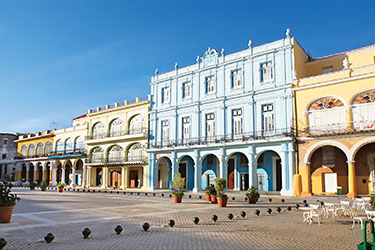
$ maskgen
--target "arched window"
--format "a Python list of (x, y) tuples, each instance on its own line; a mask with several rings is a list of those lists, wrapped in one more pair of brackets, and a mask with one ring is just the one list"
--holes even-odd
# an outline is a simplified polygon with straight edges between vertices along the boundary
[(93, 149), (91, 156), (91, 161), (94, 163), (99, 163), (103, 161), (104, 152), (102, 148), (100, 147), (95, 147), (97, 148)]
[(52, 151), (52, 142), (51, 141), (47, 141), (45, 144), (45, 154), (47, 155), (51, 153)]
[(64, 144), (62, 140), (61, 139), (57, 141), (56, 144), (56, 153), (63, 153), (64, 151)]
[(310, 133), (322, 133), (339, 131), (343, 131), (346, 127), (346, 122), (345, 109), (344, 105), (342, 101), (334, 97), (325, 97), (317, 100), (313, 102), (310, 106), (308, 110), (308, 114), (309, 126)]
[(110, 136), (112, 137), (116, 136), (120, 136), (124, 134), (123, 125), (123, 121), (120, 119), (116, 119), (114, 120), (113, 120), (110, 126)]
[(135, 134), (142, 133), (145, 127), (145, 117), (142, 115), (136, 115), (130, 120), (129, 127), (129, 134)]
[(368, 90), (363, 92), (359, 94), (353, 99), (352, 106), (354, 128), (357, 130), (364, 130), (375, 129), (375, 89), (371, 89), (373, 90)]
[(71, 138), (68, 138), (65, 142), (65, 152), (72, 152), (73, 150), (73, 142)]
[(24, 143), (21, 147), (20, 152), (23, 157), (27, 157), (28, 149), (27, 150), (27, 145), (25, 144)]
[(128, 161), (139, 161), (144, 160), (146, 156), (146, 152), (145, 151), (141, 145), (140, 143), (136, 143), (132, 145), (131, 145), (128, 150)]
[(83, 137), (80, 136), (76, 138), (75, 141), (74, 150), (77, 152), (82, 152), (84, 147), (84, 144)]
[(29, 146), (28, 153), (28, 157), (34, 157), (35, 155), (35, 144), (30, 144)]
[(105, 133), (104, 124), (100, 122), (99, 122), (95, 124), (93, 128), (93, 139), (103, 138), (105, 137)]
[(124, 153), (123, 149), (119, 146), (115, 145), (117, 146), (113, 146), (108, 153), (108, 161), (111, 162), (120, 162), (124, 161)]
[(36, 155), (39, 156), (43, 156), (43, 142), (38, 142), (36, 148)]

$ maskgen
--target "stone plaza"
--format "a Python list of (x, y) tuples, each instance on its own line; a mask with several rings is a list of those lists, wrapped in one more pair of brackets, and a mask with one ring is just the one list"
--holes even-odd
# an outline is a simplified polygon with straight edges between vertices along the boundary
[[(302, 206), (304, 198), (309, 203), (316, 203), (318, 199), (322, 201), (338, 202), (346, 198), (342, 196), (321, 197), (317, 196), (305, 198), (263, 195), (256, 204), (248, 204), (240, 192), (229, 192), (228, 208), (221, 208), (206, 201), (203, 193), (186, 193), (181, 204), (173, 203), (173, 199), (169, 197), (171, 191), (145, 192), (102, 191), (93, 193), (93, 189), (65, 191), (61, 193), (51, 189), (44, 192), (37, 190), (33, 191), (23, 188), (13, 189), (23, 199), (16, 205), (11, 224), (0, 224), (0, 238), (5, 238), (8, 243), (5, 249), (355, 249), (357, 244), (362, 241), (362, 231), (358, 224), (352, 230), (352, 221), (349, 217), (324, 218), (321, 225), (314, 223), (310, 225), (303, 223), (302, 211), (296, 210), (296, 202)], [(53, 233), (55, 237), (54, 241), (48, 245), (43, 238), (48, 233)], [(91, 229), (90, 239), (83, 239), (82, 230), (86, 227)], [(120, 224), (123, 228), (121, 235), (116, 235), (114, 228)], [(152, 226), (146, 233), (141, 227), (146, 221)], [(168, 222), (172, 218), (176, 223), (174, 228), (169, 227)], [(195, 216), (201, 220), (196, 226), (193, 222)], [(229, 212), (235, 216), (231, 221), (227, 217)], [(211, 218), (215, 214), (219, 217), (216, 223)], [(247, 215), (244, 219), (240, 215), (241, 211), (245, 211)], [(255, 209), (260, 209), (260, 216), (255, 215)], [(283, 209), (279, 214), (276, 210), (277, 206)], [(267, 213), (268, 208), (272, 208), (272, 214)], [(291, 212), (286, 211), (288, 206), (292, 207)]]

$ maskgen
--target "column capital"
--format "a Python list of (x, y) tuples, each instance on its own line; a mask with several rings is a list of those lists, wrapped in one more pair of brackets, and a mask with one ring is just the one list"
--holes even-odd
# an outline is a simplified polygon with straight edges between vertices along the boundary
[(300, 165), (305, 166), (310, 166), (311, 164), (311, 162), (302, 162), (302, 164)]
[(355, 164), (355, 161), (346, 161), (347, 164)]

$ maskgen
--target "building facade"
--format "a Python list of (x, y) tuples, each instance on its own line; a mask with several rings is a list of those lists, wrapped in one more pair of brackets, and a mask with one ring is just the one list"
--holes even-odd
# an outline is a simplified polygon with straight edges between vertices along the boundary
[(290, 37), (288, 29), (285, 39), (253, 47), (250, 40), (247, 49), (226, 55), (223, 48), (220, 53), (210, 47), (201, 57), (197, 57), (196, 64), (181, 68), (176, 64), (174, 70), (163, 74), (156, 73), (151, 79), (150, 139), (148, 148), (149, 158), (149, 189), (170, 188), (173, 177), (178, 171), (186, 180), (186, 189), (197, 192), (203, 189), (217, 177), (226, 178), (228, 190), (246, 190), (249, 186), (258, 185), (259, 189), (266, 192), (277, 191), (284, 195), (293, 195), (294, 153), (291, 133), (292, 121), (292, 77), (294, 70), (294, 38)]
[(17, 144), (15, 141), (18, 137), (18, 135), (13, 133), (0, 133), (0, 180), (4, 179), (7, 175), (11, 180), (15, 180), (15, 175), (17, 158), (18, 158), (17, 148)]
[(362, 48), (316, 59), (310, 58), (300, 47), (296, 47), (295, 59), (297, 78), (293, 89), (295, 98), (295, 122), (298, 152), (297, 163), (297, 174), (295, 178), (295, 195), (327, 194), (340, 192), (338, 189), (349, 197), (354, 197), (360, 194), (369, 194), (375, 190), (374, 160), (375, 154), (375, 45)]
[(15, 181), (28, 182), (32, 181), (37, 182), (45, 181), (51, 185), (56, 185), (55, 172), (52, 160), (48, 158), (53, 152), (53, 148), (54, 136), (51, 130), (46, 130), (43, 132), (38, 132), (34, 134), (30, 133), (26, 135), (20, 135), (16, 141), (18, 153), (22, 159), (18, 161), (15, 173)]
[(116, 103), (113, 107), (106, 105), (105, 109), (97, 108), (96, 111), (89, 110), (83, 119), (87, 122), (88, 130), (88, 135), (85, 139), (85, 143), (88, 156), (84, 165), (84, 174), (86, 182), (84, 186), (91, 187), (125, 189), (146, 189), (148, 184), (148, 163), (146, 151), (148, 135), (148, 122), (149, 100), (141, 101), (140, 98), (136, 98), (136, 102), (130, 104), (127, 100), (123, 105)]

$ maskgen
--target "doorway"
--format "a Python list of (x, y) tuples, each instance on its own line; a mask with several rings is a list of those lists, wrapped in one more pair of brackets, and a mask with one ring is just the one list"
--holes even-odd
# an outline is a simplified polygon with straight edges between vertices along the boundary
[(276, 165), (275, 163), (276, 173), (276, 191), (281, 191), (282, 187), (282, 176), (281, 161), (280, 159), (276, 159)]
[(228, 164), (228, 189), (233, 190), (234, 188), (234, 165), (235, 163), (234, 159), (229, 159)]
[(138, 170), (130, 170), (129, 173), (129, 187), (132, 188), (137, 188), (139, 186), (138, 177)]

